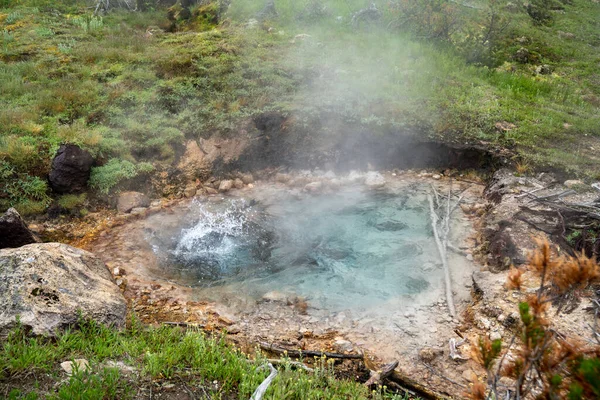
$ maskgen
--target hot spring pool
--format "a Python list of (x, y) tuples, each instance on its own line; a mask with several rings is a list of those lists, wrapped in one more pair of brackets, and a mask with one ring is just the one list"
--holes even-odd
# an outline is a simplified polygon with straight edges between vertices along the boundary
[(196, 288), (207, 296), (218, 297), (221, 290), (259, 299), (266, 293), (276, 291), (306, 299), (312, 307), (334, 311), (372, 309), (392, 300), (442, 287), (443, 273), (431, 229), (427, 195), (432, 189), (427, 185), (416, 183), (395, 188), (373, 190), (361, 185), (347, 185), (328, 193), (312, 194), (275, 186), (264, 187), (242, 196), (197, 200), (169, 215), (157, 214), (148, 218), (144, 235), (157, 258), (160, 272), (167, 280)]

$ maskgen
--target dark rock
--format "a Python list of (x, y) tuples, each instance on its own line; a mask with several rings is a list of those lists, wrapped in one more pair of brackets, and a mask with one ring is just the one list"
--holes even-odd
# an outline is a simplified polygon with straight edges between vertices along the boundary
[(522, 253), (514, 242), (509, 225), (508, 221), (501, 221), (497, 230), (486, 233), (489, 241), (489, 250), (490, 265), (494, 271), (500, 271), (508, 269), (512, 263), (517, 265), (522, 264), (526, 261), (523, 257)]
[(94, 164), (94, 160), (91, 154), (75, 145), (61, 145), (55, 157), (52, 162), (52, 167), (49, 176), (50, 187), (57, 193), (70, 193), (81, 192), (86, 189), (92, 165)]
[(27, 227), (19, 214), (14, 208), (9, 208), (0, 218), (0, 249), (5, 248), (16, 248), (25, 245), (38, 242), (40, 241)]
[(528, 49), (522, 47), (515, 53), (514, 58), (517, 62), (525, 64), (526, 63), (528, 63), (531, 59), (531, 55)]
[(22, 325), (37, 335), (55, 335), (57, 331), (77, 324), (81, 316), (86, 319), (92, 319), (99, 323), (120, 327), (124, 326), (127, 311), (126, 302), (118, 287), (114, 282), (111, 274), (101, 260), (91, 253), (60, 243), (28, 244), (17, 249), (0, 249), (0, 329), (0, 338), (5, 336), (16, 326), (17, 316)]
[(511, 193), (513, 188), (519, 184), (519, 177), (514, 176), (513, 172), (507, 169), (501, 169), (496, 171), (484, 190), (484, 197), (492, 202), (499, 203), (504, 195)]

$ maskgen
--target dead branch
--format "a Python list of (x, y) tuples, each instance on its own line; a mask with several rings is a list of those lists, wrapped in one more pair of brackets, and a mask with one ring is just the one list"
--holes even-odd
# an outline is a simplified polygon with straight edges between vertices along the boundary
[[(278, 373), (271, 363), (267, 364), (267, 365), (271, 372), (267, 378), (260, 384), (251, 397), (250, 400), (261, 400), (269, 386)], [(261, 368), (263, 367), (258, 367)]]
[(537, 188), (527, 192), (525, 192), (514, 197), (516, 198), (520, 198), (525, 197), (529, 195), (532, 195), (537, 192), (543, 190), (547, 188), (548, 187), (541, 187)]
[(577, 193), (573, 190), (570, 189), (568, 190), (546, 196), (540, 197), (534, 196), (534, 199), (530, 200), (532, 202), (540, 201), (557, 200), (568, 195)]
[[(449, 311), (452, 317), (456, 319), (456, 312), (453, 300), (451, 283), (447, 257), (447, 235), (442, 239), (438, 231), (438, 221), (439, 217), (435, 211), (432, 195), (428, 195), (428, 199), (430, 207), (431, 220), (434, 236), (442, 262), (444, 271), (446, 292), (446, 298)], [(450, 195), (448, 198), (448, 205), (447, 209), (449, 214), (449, 209)]]
[(371, 370), (369, 380), (364, 385), (369, 387), (373, 385), (381, 385), (384, 379), (387, 379), (398, 365), (399, 361), (397, 360), (393, 362), (385, 365), (379, 370), (375, 371)]
[(365, 357), (361, 354), (342, 354), (308, 350), (296, 350), (286, 349), (277, 345), (264, 342), (259, 342), (259, 347), (263, 350), (277, 354), (286, 354), (291, 357), (325, 357), (335, 359), (362, 359)]
[(468, 359), (464, 357), (458, 352), (457, 348), (466, 342), (465, 338), (458, 341), (452, 337), (449, 341), (450, 357), (454, 360), (466, 360)]
[(447, 246), (447, 248), (453, 252), (463, 256), (467, 256), (469, 253), (455, 246), (450, 243), (448, 243)]

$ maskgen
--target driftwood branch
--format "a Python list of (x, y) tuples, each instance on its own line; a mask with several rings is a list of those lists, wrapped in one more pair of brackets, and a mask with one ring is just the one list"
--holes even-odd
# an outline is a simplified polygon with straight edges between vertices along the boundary
[(271, 383), (277, 375), (278, 373), (271, 363), (267, 365), (271, 372), (267, 378), (260, 384), (251, 397), (250, 400), (261, 400), (268, 388)]
[(263, 350), (277, 354), (286, 354), (291, 357), (325, 357), (335, 359), (362, 359), (365, 357), (361, 354), (345, 354), (325, 352), (308, 350), (296, 350), (286, 349), (277, 345), (264, 342), (259, 342), (259, 347)]
[[(447, 231), (441, 238), (438, 228), (438, 222), (439, 218), (434, 208), (434, 204), (432, 196), (428, 194), (428, 199), (430, 207), (431, 220), (434, 236), (442, 262), (444, 271), (446, 300), (448, 306), (449, 312), (453, 318), (456, 318), (456, 310), (454, 305), (452, 291), (447, 255)], [(450, 196), (448, 196), (448, 202), (447, 211), (449, 214), (450, 210), (449, 204), (450, 202)], [(449, 219), (449, 215), (447, 215), (447, 219)]]
[(450, 357), (454, 360), (466, 360), (468, 359), (464, 357), (458, 352), (457, 348), (463, 344), (464, 344), (466, 340), (464, 339), (457, 341), (453, 338), (452, 337), (449, 341)]

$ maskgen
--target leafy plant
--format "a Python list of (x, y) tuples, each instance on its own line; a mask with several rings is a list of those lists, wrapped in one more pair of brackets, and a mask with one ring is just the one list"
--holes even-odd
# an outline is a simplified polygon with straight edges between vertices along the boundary
[(90, 179), (90, 186), (95, 189), (104, 194), (108, 194), (110, 190), (124, 180), (134, 178), (140, 173), (146, 173), (152, 171), (153, 169), (152, 165), (148, 163), (142, 163), (135, 165), (129, 161), (113, 158), (104, 165), (99, 167), (92, 168)]

